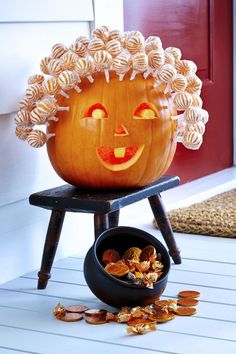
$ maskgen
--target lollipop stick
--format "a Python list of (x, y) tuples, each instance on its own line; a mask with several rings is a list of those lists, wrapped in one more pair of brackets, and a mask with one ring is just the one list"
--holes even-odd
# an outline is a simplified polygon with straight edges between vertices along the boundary
[(61, 91), (60, 89), (59, 94), (65, 97), (65, 98), (69, 98), (71, 97), (62, 90)]
[(110, 70), (106, 69), (104, 71), (106, 81), (108, 84), (110, 80), (109, 75), (109, 71)]
[(78, 94), (79, 93), (82, 91), (79, 87), (80, 86), (75, 86), (74, 88)]
[(148, 76), (149, 76), (151, 72), (150, 68), (148, 68), (148, 70), (144, 72), (143, 76), (145, 80)]
[(125, 75), (125, 73), (121, 73), (123, 74), (119, 74), (119, 81), (122, 81)]
[(60, 111), (69, 111), (69, 106), (65, 107), (63, 107), (57, 106), (57, 110)]
[(131, 75), (130, 78), (130, 80), (133, 80), (134, 79), (138, 72), (134, 70)]
[(59, 121), (59, 118), (54, 116), (50, 117), (49, 116), (48, 120), (55, 121), (55, 122)]
[(172, 88), (171, 90), (171, 84), (169, 83), (167, 83), (166, 87), (163, 92), (164, 94), (168, 94), (166, 93), (171, 92)]
[(50, 134), (46, 134), (47, 140), (55, 136), (55, 133), (48, 133)]
[(93, 77), (90, 75), (88, 75), (87, 78), (90, 83), (93, 83), (94, 81)]

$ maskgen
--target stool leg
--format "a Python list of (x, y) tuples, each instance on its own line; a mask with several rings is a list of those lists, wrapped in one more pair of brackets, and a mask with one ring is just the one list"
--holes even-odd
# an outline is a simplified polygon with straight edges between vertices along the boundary
[(108, 229), (108, 214), (104, 214), (96, 213), (94, 215), (94, 227), (95, 241), (101, 233), (107, 229)]
[(163, 203), (159, 194), (152, 196), (148, 198), (151, 207), (155, 218), (160, 230), (169, 250), (169, 253), (172, 258), (176, 264), (180, 264), (181, 262), (180, 250), (178, 248), (176, 243), (171, 225), (167, 214), (164, 207)]
[(40, 271), (38, 273), (39, 278), (38, 281), (38, 289), (45, 289), (49, 280), (51, 276), (50, 272), (52, 267), (53, 262), (56, 252), (63, 224), (65, 213), (64, 211), (56, 210), (52, 210), (50, 221), (48, 227), (44, 248)]
[(118, 226), (119, 222), (119, 218), (120, 210), (115, 210), (117, 211), (110, 212), (108, 215), (109, 224), (109, 228), (112, 228)]

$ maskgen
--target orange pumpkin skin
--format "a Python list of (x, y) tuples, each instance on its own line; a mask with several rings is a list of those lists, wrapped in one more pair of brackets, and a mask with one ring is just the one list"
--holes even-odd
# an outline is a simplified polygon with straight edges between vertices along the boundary
[[(121, 81), (114, 73), (110, 71), (110, 83), (105, 82), (104, 73), (96, 73), (92, 85), (85, 78), (80, 85), (82, 92), (78, 93), (74, 90), (70, 91), (70, 98), (58, 98), (58, 105), (63, 106), (69, 105), (69, 112), (58, 112), (59, 121), (50, 123), (48, 133), (55, 133), (55, 137), (48, 140), (47, 145), (48, 154), (52, 165), (61, 178), (72, 185), (94, 188), (123, 188), (144, 186), (152, 182), (165, 173), (171, 163), (175, 153), (176, 147), (174, 136), (176, 125), (175, 121), (171, 120), (171, 115), (177, 115), (176, 111), (173, 107), (170, 95), (163, 94), (163, 87), (153, 89), (154, 78), (143, 79), (142, 75), (137, 75), (133, 81), (129, 80), (129, 75)], [(155, 110), (157, 118), (151, 119), (134, 116), (135, 111), (142, 103), (148, 103)], [(106, 108), (101, 119), (90, 117), (92, 108), (96, 103)], [(119, 156), (113, 154), (114, 148), (123, 148), (127, 149), (120, 149), (123, 159)]]

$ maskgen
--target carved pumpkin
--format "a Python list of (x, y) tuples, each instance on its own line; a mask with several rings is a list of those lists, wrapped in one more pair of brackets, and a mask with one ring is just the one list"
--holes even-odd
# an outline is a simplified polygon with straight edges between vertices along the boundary
[(176, 122), (171, 119), (171, 115), (177, 115), (170, 96), (163, 93), (163, 87), (153, 89), (154, 79), (150, 78), (144, 79), (141, 74), (137, 75), (134, 81), (130, 80), (129, 75), (121, 81), (115, 73), (111, 72), (109, 84), (105, 81), (103, 73), (95, 73), (93, 85), (84, 79), (80, 85), (82, 92), (78, 93), (74, 90), (70, 92), (70, 98), (58, 98), (58, 104), (64, 106), (69, 105), (70, 109), (68, 112), (60, 112), (56, 115), (60, 118), (58, 122), (51, 122), (47, 132), (56, 136), (48, 140), (47, 145), (48, 154), (52, 164), (58, 175), (66, 181), (74, 185), (98, 188), (119, 188), (143, 186), (155, 180), (167, 170), (174, 156), (176, 145), (174, 138), (174, 133), (176, 129)]

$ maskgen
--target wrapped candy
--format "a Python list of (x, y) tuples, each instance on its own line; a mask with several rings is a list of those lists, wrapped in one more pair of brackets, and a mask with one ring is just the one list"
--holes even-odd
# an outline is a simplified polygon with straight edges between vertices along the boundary
[(189, 149), (195, 150), (199, 149), (202, 143), (203, 139), (201, 134), (195, 131), (188, 131), (183, 135), (183, 139), (182, 142), (185, 147)]
[(195, 73), (197, 68), (196, 67), (195, 63), (189, 60), (180, 60), (176, 62), (175, 67), (178, 73), (183, 74), (181, 75), (187, 76)]
[(59, 59), (62, 55), (68, 51), (68, 48), (64, 45), (60, 43), (55, 44), (52, 48), (52, 57), (55, 59)]
[(26, 99), (27, 99), (31, 101), (36, 101), (41, 98), (43, 94), (42, 91), (41, 85), (37, 84), (33, 84), (29, 86), (26, 90)]
[(100, 50), (96, 52), (94, 56), (94, 63), (97, 70), (104, 70), (105, 76), (106, 81), (109, 82), (109, 68), (111, 67), (112, 61), (112, 56), (107, 51), (103, 50)]
[(92, 39), (89, 43), (88, 48), (89, 52), (91, 55), (95, 55), (96, 52), (103, 49), (104, 47), (104, 42), (99, 38), (96, 38)]
[(32, 123), (30, 117), (30, 113), (27, 111), (20, 111), (16, 113), (15, 118), (15, 122), (17, 126), (22, 127), (27, 127), (32, 125)]
[(148, 56), (144, 53), (136, 53), (132, 58), (132, 63), (133, 71), (130, 77), (130, 80), (132, 80), (135, 78), (136, 74), (145, 72), (147, 70), (148, 66)]
[(101, 39), (105, 44), (108, 40), (109, 36), (109, 28), (106, 26), (102, 26), (96, 29), (92, 32), (92, 37), (95, 37)]
[(62, 63), (61, 65), (61, 60), (59, 59), (53, 59), (49, 62), (48, 67), (48, 71), (50, 75), (55, 76), (56, 76), (56, 77), (60, 75), (60, 74), (63, 70)]
[(205, 130), (205, 124), (201, 121), (199, 121), (195, 123), (190, 123), (186, 125), (186, 131), (189, 132), (195, 131), (196, 132), (202, 135), (204, 134)]
[(184, 110), (190, 107), (192, 103), (192, 97), (189, 93), (183, 92), (178, 92), (174, 97), (174, 103), (177, 110)]
[(25, 128), (17, 126), (15, 130), (15, 133), (17, 137), (21, 140), (26, 140), (29, 134), (29, 133), (33, 131), (33, 129), (29, 127)]
[(202, 81), (194, 74), (192, 74), (187, 77), (187, 84), (186, 91), (192, 94), (192, 93), (196, 93), (196, 94), (200, 93), (202, 86)]
[(120, 81), (123, 80), (125, 74), (129, 69), (130, 59), (130, 55), (126, 53), (122, 53), (116, 57), (113, 61), (112, 65), (112, 69), (116, 72), (117, 75), (119, 75), (119, 79)]
[(75, 70), (77, 74), (80, 77), (87, 77), (87, 78), (91, 84), (94, 80), (92, 76), (93, 71), (94, 73), (95, 68), (94, 61), (92, 57), (90, 56), (88, 56), (84, 58), (79, 58), (75, 65)]
[(131, 35), (126, 41), (125, 45), (127, 49), (131, 54), (135, 54), (141, 51), (143, 51), (142, 50), (144, 46), (144, 40), (143, 36), (142, 36), (135, 34), (137, 35)]
[(86, 53), (87, 47), (80, 41), (74, 41), (76, 42), (72, 43), (69, 49), (70, 49), (70, 51), (74, 52), (77, 56), (82, 57), (84, 57)]
[(187, 86), (187, 81), (186, 77), (180, 74), (176, 74), (176, 75), (174, 79), (171, 84), (171, 88), (172, 90), (177, 92), (181, 92), (185, 91), (185, 90)]
[(182, 54), (180, 49), (175, 47), (169, 47), (165, 49), (166, 54), (167, 53), (171, 53), (177, 62), (178, 61), (181, 59)]
[(164, 91), (164, 93), (168, 93), (166, 92), (171, 91), (171, 84), (175, 77), (177, 73), (175, 68), (170, 64), (167, 64), (163, 65), (158, 75), (158, 77), (156, 81), (154, 87), (159, 86), (160, 83), (166, 83), (167, 85)]
[(64, 91), (60, 89), (57, 78), (53, 77), (47, 77), (42, 84), (42, 90), (45, 95), (50, 95), (52, 96), (57, 94), (57, 93), (67, 98), (69, 98), (69, 94), (68, 96)]
[(41, 147), (45, 144), (48, 139), (56, 135), (54, 134), (45, 134), (43, 131), (39, 130), (33, 130), (28, 134), (27, 138), (27, 142), (28, 142), (30, 146), (37, 148)]
[(26, 98), (24, 98), (20, 100), (19, 105), (20, 110), (22, 110), (31, 111), (35, 106), (35, 102), (31, 101)]
[(146, 39), (145, 44), (145, 52), (148, 54), (150, 51), (155, 50), (162, 49), (162, 44), (161, 39), (157, 36), (150, 36)]
[(74, 70), (76, 61), (78, 60), (78, 56), (73, 52), (71, 51), (69, 51), (62, 55), (62, 57), (60, 59), (63, 70)]
[(34, 74), (36, 75), (33, 75), (29, 77), (27, 82), (29, 85), (37, 83), (40, 84), (44, 81), (44, 76), (39, 74)]
[(66, 91), (74, 88), (78, 93), (81, 92), (81, 89), (77, 86), (76, 85), (77, 80), (73, 72), (68, 70), (62, 71), (58, 78), (58, 82), (61, 88)]
[(162, 49), (156, 49), (158, 50), (153, 50), (148, 53), (148, 61), (149, 67), (147, 71), (143, 75), (145, 79), (146, 79), (151, 72), (153, 77), (156, 77), (161, 67), (164, 65), (165, 61), (164, 53)]
[(121, 43), (117, 40), (111, 40), (107, 42), (105, 46), (105, 49), (110, 53), (112, 57), (115, 57), (120, 54), (122, 50)]
[(41, 71), (45, 74), (49, 74), (48, 67), (48, 65), (52, 59), (53, 58), (48, 57), (44, 57), (41, 61), (40, 63), (40, 67)]

